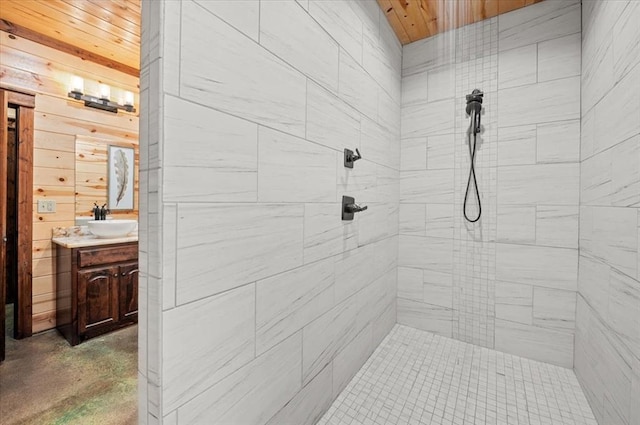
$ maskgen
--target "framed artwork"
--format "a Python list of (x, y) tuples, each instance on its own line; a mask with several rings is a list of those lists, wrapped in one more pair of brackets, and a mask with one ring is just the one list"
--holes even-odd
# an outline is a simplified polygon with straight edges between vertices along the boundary
[(134, 206), (134, 149), (120, 146), (109, 145), (108, 150), (108, 209), (112, 211), (121, 210), (133, 210)]

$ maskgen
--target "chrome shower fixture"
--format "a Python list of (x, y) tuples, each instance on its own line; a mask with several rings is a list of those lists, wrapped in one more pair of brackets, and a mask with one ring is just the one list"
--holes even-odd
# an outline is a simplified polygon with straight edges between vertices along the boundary
[(482, 107), (484, 93), (478, 89), (474, 89), (471, 94), (466, 95), (466, 100), (467, 104), (466, 109), (466, 114), (471, 117), (473, 114), (474, 118), (474, 122), (475, 126), (472, 130), (477, 134), (480, 132), (480, 126)]

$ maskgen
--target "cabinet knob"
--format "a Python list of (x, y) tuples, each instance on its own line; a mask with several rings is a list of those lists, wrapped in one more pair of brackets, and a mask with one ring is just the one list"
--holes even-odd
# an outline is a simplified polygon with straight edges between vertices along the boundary
[(118, 277), (118, 273), (116, 273), (112, 276), (114, 277)]

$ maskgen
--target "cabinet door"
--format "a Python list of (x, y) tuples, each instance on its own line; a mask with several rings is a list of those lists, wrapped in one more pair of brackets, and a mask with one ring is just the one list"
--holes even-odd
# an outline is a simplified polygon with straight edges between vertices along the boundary
[(118, 267), (102, 267), (82, 270), (78, 271), (78, 333), (83, 335), (86, 331), (103, 326), (109, 326), (118, 321)]
[(138, 277), (139, 271), (137, 262), (124, 264), (119, 267), (120, 275), (119, 285), (120, 311), (120, 320), (137, 320), (138, 304)]

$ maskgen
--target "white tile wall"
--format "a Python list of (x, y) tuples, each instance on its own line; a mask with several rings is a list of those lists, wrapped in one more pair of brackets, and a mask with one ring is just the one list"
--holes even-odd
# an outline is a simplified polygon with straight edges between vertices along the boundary
[(638, 235), (638, 218), (640, 214), (640, 103), (640, 47), (638, 43), (640, 11), (637, 1), (598, 2), (590, 0), (583, 2), (582, 65), (582, 109), (580, 211), (579, 244), (580, 250), (574, 363), (576, 372), (599, 423), (630, 425), (640, 423), (639, 395), (640, 357), (640, 241)]
[[(142, 87), (141, 219), (140, 354), (141, 397), (140, 423), (314, 424), (395, 323), (399, 221), (400, 113), (401, 47), (378, 6), (373, 2), (278, 1), (224, 1), (143, 2), (144, 28)], [(340, 221), (341, 195), (351, 195), (370, 209), (349, 222)], [(343, 167), (343, 148), (359, 148), (364, 158), (350, 171)]]
[[(406, 45), (403, 49), (402, 128), (400, 186), (400, 222), (398, 322), (470, 342), (572, 367), (575, 312), (578, 271), (578, 238), (580, 190), (580, 167), (581, 15), (579, 0), (543, 2), (488, 20)], [(477, 87), (485, 92), (483, 127), (475, 165), (484, 215), (476, 225), (465, 223), (462, 214), (469, 164), (464, 96)], [(620, 198), (632, 203), (635, 173), (620, 172)], [(630, 169), (636, 157), (634, 147), (628, 145), (621, 168)], [(625, 265), (630, 258), (631, 250), (618, 247), (616, 252), (626, 252)], [(421, 270), (423, 281), (422, 293), (419, 284)]]

